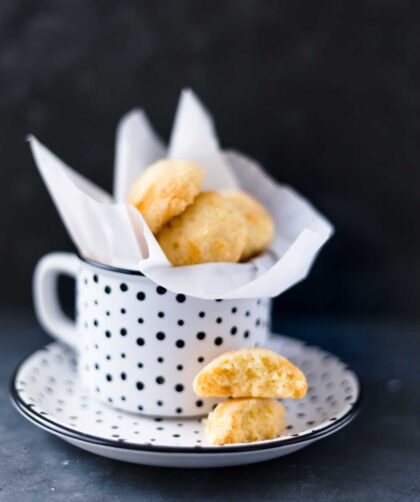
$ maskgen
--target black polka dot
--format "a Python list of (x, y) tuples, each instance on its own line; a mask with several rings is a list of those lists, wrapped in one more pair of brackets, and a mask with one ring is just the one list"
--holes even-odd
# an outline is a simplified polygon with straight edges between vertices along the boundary
[(145, 344), (145, 340), (143, 338), (139, 337), (136, 341), (137, 345), (142, 346)]
[(144, 406), (140, 405), (137, 407), (139, 411), (143, 411), (143, 407)]
[(159, 332), (156, 334), (156, 338), (160, 341), (164, 340), (166, 336), (165, 333), (161, 332)]
[(105, 333), (105, 335), (108, 339), (109, 338), (111, 337), (111, 333), (108, 329)]
[(157, 360), (159, 363), (163, 363), (164, 362), (164, 358), (162, 357), (158, 357)]
[(244, 338), (248, 338), (250, 333), (249, 332), (247, 329), (244, 333)]
[(177, 367), (176, 367), (178, 371), (182, 371), (183, 370), (183, 366), (181, 365), (177, 365)]
[(180, 320), (177, 321), (177, 323), (179, 326), (183, 326), (184, 325), (184, 321), (180, 319)]
[(97, 274), (94, 274), (93, 279), (95, 283), (98, 283), (99, 279)]
[(156, 404), (158, 405), (156, 406), (162, 406), (163, 404), (164, 403), (160, 400), (158, 400)]
[(165, 316), (164, 312), (160, 311), (159, 313), (158, 311), (158, 316), (159, 318), (163, 318)]
[(177, 294), (176, 297), (177, 302), (181, 303), (185, 302), (186, 298), (187, 297), (183, 294)]
[(203, 405), (203, 401), (201, 400), (197, 400), (195, 404), (196, 404), (197, 407), (202, 407)]
[(181, 436), (178, 434), (173, 434), (174, 439), (175, 438), (179, 438)]
[(112, 376), (111, 374), (107, 374), (106, 376), (106, 380), (109, 382), (112, 381)]
[(235, 327), (232, 327), (230, 331), (231, 335), (235, 335), (237, 332), (237, 327), (233, 326)]
[(99, 323), (98, 324), (98, 320), (95, 319), (93, 322), (94, 326), (97, 327)]
[(259, 320), (258, 318), (255, 323), (255, 326), (258, 326), (256, 327), (260, 326), (261, 322), (260, 318)]
[(121, 308), (120, 312), (122, 313), (120, 314), (125, 314), (126, 313), (126, 309), (125, 308)]
[(97, 371), (98, 369), (99, 371), (100, 367), (98, 363), (94, 363), (96, 364), (94, 366)]
[(139, 324), (143, 324), (144, 322), (143, 318), (138, 318), (138, 322)]
[(145, 300), (146, 296), (144, 292), (138, 292), (137, 294), (137, 298), (140, 302), (141, 301)]
[(110, 294), (111, 292), (111, 287), (107, 285), (104, 289), (104, 290), (106, 294)]
[(231, 313), (234, 314), (237, 312), (237, 308), (235, 307), (234, 306), (231, 310)]
[(124, 328), (123, 327), (120, 331), (121, 336), (126, 336), (127, 334), (127, 330)]
[(136, 384), (137, 389), (141, 391), (142, 390), (144, 389), (144, 383), (140, 381), (139, 380)]
[(205, 338), (206, 334), (203, 332), (198, 332), (196, 336), (198, 338), (196, 339), (203, 340)]
[(160, 385), (163, 384), (164, 384), (165, 381), (164, 377), (160, 376), (159, 375), (156, 379), (156, 383)]
[(127, 284), (123, 283), (120, 284), (120, 289), (122, 292), (126, 292), (128, 289), (128, 288)]
[(245, 314), (246, 317), (249, 317), (250, 315), (250, 311), (246, 311)]
[(139, 362), (137, 365), (138, 368), (143, 368), (143, 363)]
[(185, 344), (184, 340), (178, 339), (180, 340), (177, 340), (175, 344), (177, 348), (182, 348), (186, 345)]
[(108, 316), (112, 315), (110, 313), (110, 311), (106, 311), (106, 315)]
[(176, 413), (180, 414), (181, 412), (182, 414), (183, 409), (182, 411), (182, 408), (178, 407), (177, 409), (176, 407), (176, 411), (175, 409)]
[(200, 313), (199, 311), (199, 316), (200, 318), (204, 318), (205, 316), (205, 312), (201, 311)]
[(109, 360), (111, 360), (111, 355), (106, 355), (106, 359)]
[(201, 363), (204, 361), (204, 357), (200, 356), (200, 358), (199, 356), (197, 360), (200, 364)]
[(167, 292), (166, 288), (165, 288), (161, 286), (157, 286), (156, 290), (158, 294), (162, 295), (166, 293)]
[(216, 319), (216, 323), (220, 324), (221, 322), (222, 324), (222, 319), (223, 318), (219, 317)]
[(126, 354), (125, 353), (121, 353), (121, 358), (126, 358)]
[(122, 380), (126, 380), (127, 376), (125, 372), (122, 372), (120, 376)]
[(219, 345), (218, 346), (222, 344), (223, 342), (223, 341), (222, 337), (216, 337), (216, 339), (214, 341), (215, 345)]
[(181, 384), (176, 384), (175, 386), (175, 390), (178, 392), (182, 392), (184, 390), (184, 386)]

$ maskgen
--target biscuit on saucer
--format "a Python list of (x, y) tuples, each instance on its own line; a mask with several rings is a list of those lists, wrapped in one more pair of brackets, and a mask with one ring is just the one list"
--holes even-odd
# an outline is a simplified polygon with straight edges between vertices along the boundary
[(305, 396), (307, 389), (307, 381), (302, 371), (285, 358), (268, 349), (260, 348), (244, 348), (238, 350), (227, 352), (219, 356), (204, 367), (196, 376), (193, 383), (194, 390), (199, 396), (212, 397), (247, 397), (270, 398), (301, 398)]
[(193, 203), (189, 206), (178, 216), (169, 221), (160, 231), (157, 235), (157, 240), (171, 263), (175, 266), (191, 265), (195, 264), (217, 262), (238, 262), (241, 256), (247, 239), (246, 224), (244, 218), (231, 202), (216, 192), (203, 192), (196, 197)]
[(270, 244), (274, 235), (274, 223), (272, 217), (264, 207), (253, 197), (249, 194), (241, 191), (232, 190), (221, 192), (222, 195), (235, 205), (245, 218), (247, 225), (247, 241), (241, 256), (241, 261), (245, 261), (263, 252)]
[(238, 398), (221, 402), (216, 407), (209, 415), (205, 423), (205, 439), (209, 444), (219, 445), (237, 443), (244, 443), (271, 439), (277, 437), (284, 431), (286, 424), (284, 417), (285, 411), (283, 406), (274, 399)]
[(148, 168), (134, 183), (127, 198), (127, 202), (135, 206), (143, 216), (153, 233), (156, 234), (165, 223), (185, 210), (200, 192), (204, 177), (204, 170), (196, 163), (183, 160), (160, 160)]

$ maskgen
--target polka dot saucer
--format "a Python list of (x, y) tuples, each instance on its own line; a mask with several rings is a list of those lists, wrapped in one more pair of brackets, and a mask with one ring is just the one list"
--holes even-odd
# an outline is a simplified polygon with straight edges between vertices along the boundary
[(76, 370), (76, 361), (73, 350), (59, 343), (51, 343), (30, 355), (17, 369), (11, 381), (11, 397), (14, 405), (23, 416), (39, 427), (82, 449), (113, 459), (142, 464), (176, 467), (213, 467), (254, 463), (289, 454), (337, 431), (349, 423), (356, 415), (360, 401), (360, 385), (354, 372), (336, 357), (318, 348), (284, 336), (272, 335), (266, 346), (287, 357), (305, 372), (309, 384), (308, 395), (303, 400), (283, 400), (288, 426), (283, 435), (275, 439), (253, 443), (218, 446), (206, 445), (203, 435), (203, 425), (198, 418), (153, 418), (120, 411), (101, 403), (91, 396), (82, 385)]

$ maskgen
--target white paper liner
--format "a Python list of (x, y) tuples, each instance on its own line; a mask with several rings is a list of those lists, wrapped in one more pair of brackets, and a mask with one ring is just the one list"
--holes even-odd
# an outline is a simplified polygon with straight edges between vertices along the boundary
[[(224, 152), (220, 149), (211, 117), (191, 91), (186, 89), (181, 95), (167, 152), (142, 110), (134, 110), (123, 117), (117, 129), (114, 183), (114, 198), (67, 166), (34, 137), (29, 138), (35, 161), (60, 215), (75, 245), (82, 256), (117, 267), (139, 270), (156, 283), (172, 291), (206, 299), (265, 297), (277, 296), (306, 277), (319, 251), (333, 232), (333, 227), (309, 202), (289, 187), (279, 184), (264, 172), (257, 162), (237, 152)], [(212, 263), (181, 267), (172, 267), (142, 216), (136, 209), (124, 202), (131, 184), (151, 163), (163, 157), (196, 161), (206, 169), (204, 190), (219, 190), (233, 188), (242, 188), (256, 197), (270, 211), (276, 226), (275, 238), (268, 252), (246, 263)]]

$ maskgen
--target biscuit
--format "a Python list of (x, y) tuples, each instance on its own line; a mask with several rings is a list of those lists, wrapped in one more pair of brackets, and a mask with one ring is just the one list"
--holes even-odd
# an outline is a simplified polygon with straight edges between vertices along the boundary
[(182, 213), (168, 222), (157, 235), (157, 240), (171, 263), (175, 266), (179, 266), (215, 262), (237, 262), (240, 258), (244, 248), (247, 236), (246, 223), (239, 211), (225, 198), (214, 192), (203, 192), (197, 196), (194, 202)]
[(251, 442), (271, 439), (279, 436), (284, 431), (286, 424), (284, 416), (285, 412), (284, 408), (278, 401), (271, 399), (241, 398), (224, 401), (218, 404), (214, 411), (210, 413), (205, 423), (205, 440), (209, 443), (216, 445)]
[(209, 363), (196, 375), (193, 384), (194, 391), (200, 396), (213, 397), (247, 397), (270, 398), (301, 398), (305, 396), (307, 389), (307, 382), (303, 372), (285, 358), (268, 349), (260, 348), (245, 348), (224, 353)]
[(233, 190), (222, 192), (222, 195), (235, 205), (245, 218), (247, 225), (247, 241), (241, 257), (241, 261), (245, 261), (263, 252), (269, 245), (272, 241), (274, 233), (274, 223), (272, 218), (266, 209), (253, 197), (245, 192)]
[(133, 205), (140, 211), (152, 231), (155, 235), (165, 223), (185, 210), (200, 192), (204, 177), (204, 171), (197, 163), (181, 160), (161, 160), (150, 166), (134, 183), (127, 198), (127, 202)]

